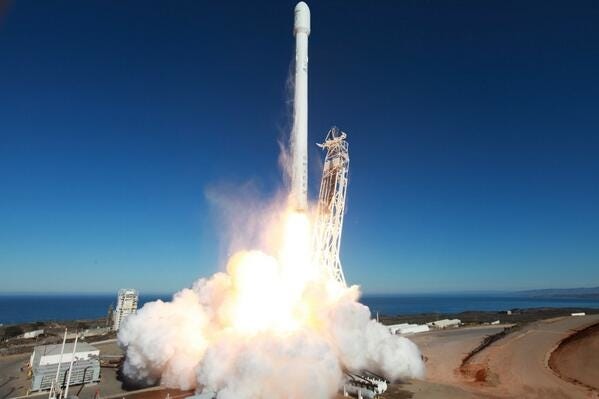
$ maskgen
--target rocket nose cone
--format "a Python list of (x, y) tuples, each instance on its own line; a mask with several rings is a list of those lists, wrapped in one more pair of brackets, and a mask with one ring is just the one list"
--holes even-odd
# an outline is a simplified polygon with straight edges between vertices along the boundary
[(308, 5), (303, 1), (296, 4), (295, 11), (294, 33), (303, 32), (310, 34), (310, 11)]
[(303, 10), (304, 11), (309, 12), (309, 8), (307, 4), (305, 2), (301, 1), (299, 2), (298, 2), (295, 8), (296, 12), (299, 10)]

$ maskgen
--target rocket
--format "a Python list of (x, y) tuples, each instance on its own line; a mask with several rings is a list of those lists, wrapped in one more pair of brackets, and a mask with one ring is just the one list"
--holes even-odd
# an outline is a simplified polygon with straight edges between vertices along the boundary
[(295, 6), (294, 32), (296, 43), (293, 114), (293, 125), (291, 141), (291, 201), (296, 210), (303, 211), (307, 209), (308, 196), (307, 149), (308, 87), (308, 39), (310, 32), (310, 10), (306, 3), (300, 2)]

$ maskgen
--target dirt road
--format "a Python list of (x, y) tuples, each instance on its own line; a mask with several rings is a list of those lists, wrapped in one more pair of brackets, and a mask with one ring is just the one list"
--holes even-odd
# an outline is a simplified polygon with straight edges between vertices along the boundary
[(477, 375), (485, 381), (471, 382), (471, 386), (483, 393), (506, 397), (555, 399), (578, 398), (599, 398), (599, 394), (583, 387), (568, 382), (558, 377), (548, 366), (548, 360), (551, 353), (557, 346), (560, 341), (575, 331), (595, 323), (599, 322), (599, 315), (581, 317), (564, 317), (546, 320), (533, 323), (495, 343), (472, 358), (470, 364), (473, 369), (485, 370)]

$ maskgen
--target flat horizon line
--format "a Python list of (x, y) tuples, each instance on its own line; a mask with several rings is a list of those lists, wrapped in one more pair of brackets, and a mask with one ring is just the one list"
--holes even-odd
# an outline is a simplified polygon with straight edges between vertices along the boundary
[[(553, 290), (571, 290), (599, 288), (596, 286), (589, 286), (586, 287), (552, 288), (512, 289), (490, 290), (446, 290), (439, 291), (387, 292), (362, 292), (360, 296), (373, 297), (406, 296), (429, 296), (452, 295), (488, 295), (511, 294), (521, 293), (530, 291)], [(117, 296), (118, 290), (114, 291), (94, 291), (90, 292), (68, 291), (61, 292), (53, 291), (18, 291), (0, 292), (0, 296), (81, 296)], [(161, 297), (174, 295), (177, 292), (145, 292), (141, 291), (139, 296), (156, 296)]]

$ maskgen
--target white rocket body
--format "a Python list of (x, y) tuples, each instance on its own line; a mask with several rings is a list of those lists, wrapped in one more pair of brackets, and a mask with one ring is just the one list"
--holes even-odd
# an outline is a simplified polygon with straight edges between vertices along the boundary
[(308, 37), (310, 33), (310, 11), (306, 3), (300, 1), (295, 7), (294, 30), (296, 41), (295, 75), (294, 86), (294, 119), (291, 144), (292, 149), (291, 191), (292, 203), (298, 211), (306, 210), (308, 201), (307, 144), (308, 133), (307, 129), (308, 113)]

